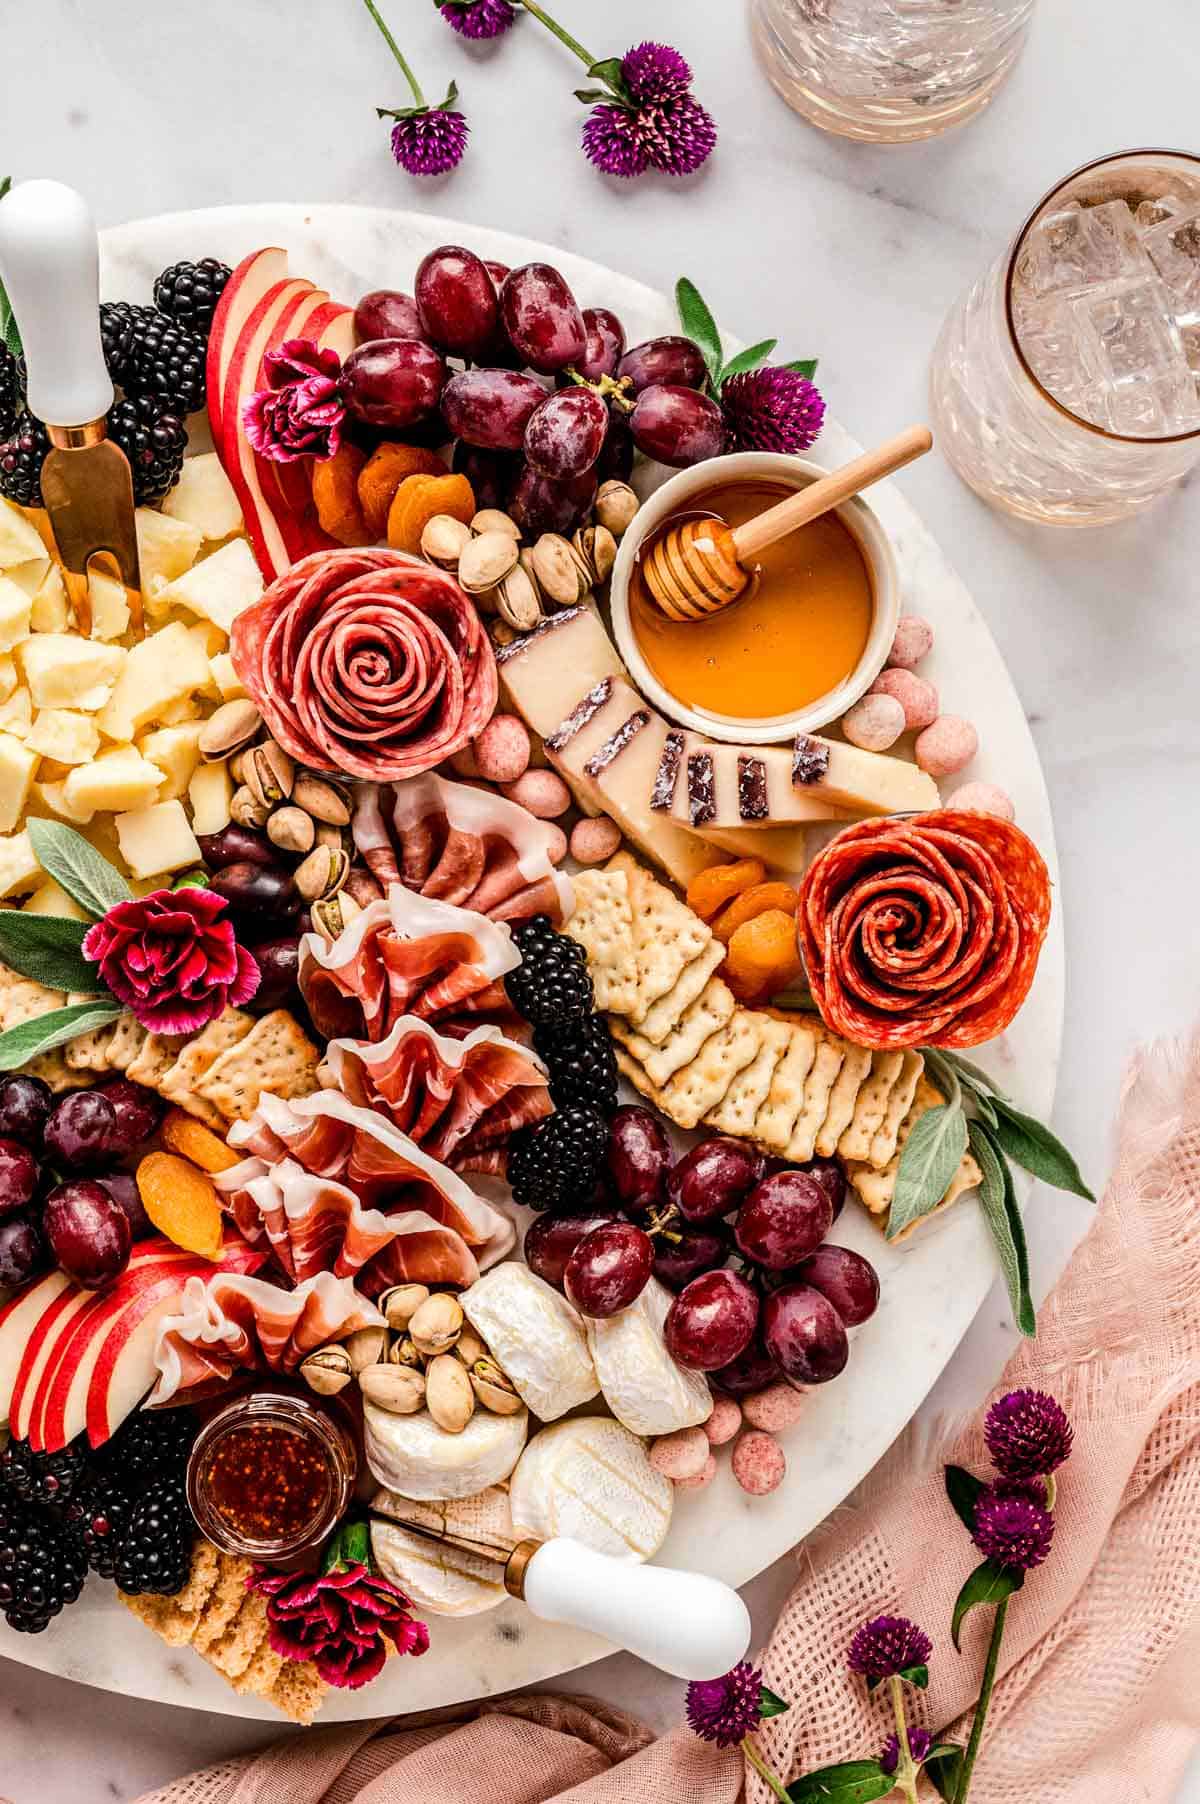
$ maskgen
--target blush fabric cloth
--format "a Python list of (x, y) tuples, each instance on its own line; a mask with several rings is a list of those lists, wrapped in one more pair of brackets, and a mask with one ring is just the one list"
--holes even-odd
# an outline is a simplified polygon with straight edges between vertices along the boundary
[[(1041, 1312), (1038, 1338), (1015, 1354), (994, 1394), (1027, 1385), (1056, 1394), (1075, 1424), (1074, 1453), (1059, 1475), (1055, 1546), (1010, 1605), (1002, 1666), (972, 1791), (974, 1804), (1095, 1804), (1101, 1799), (1167, 1804), (1200, 1734), (1200, 1278), (1200, 1037), (1137, 1054), (1125, 1081), (1114, 1171), (1094, 1224)], [(654, 1741), (642, 1726), (592, 1699), (537, 1695), (483, 1703), (420, 1720), (402, 1719), (317, 1730), (180, 1780), (138, 1801), (145, 1804), (429, 1804), (478, 1804), (480, 1772), (494, 1804), (645, 1804), (736, 1804), (747, 1781), (740, 1752), (715, 1750), (683, 1728)], [(879, 1612), (910, 1615), (934, 1638), (930, 1682), (911, 1713), (915, 1722), (965, 1741), (990, 1624), (987, 1610), (968, 1619), (959, 1656), (948, 1637), (953, 1598), (978, 1557), (945, 1499), (941, 1467), (948, 1459), (986, 1473), (982, 1400), (978, 1417), (935, 1449), (900, 1448), (823, 1530), (798, 1550), (799, 1576), (765, 1652), (765, 1679), (792, 1707), (759, 1730), (760, 1747), (785, 1780), (817, 1766), (878, 1751), (890, 1729), (886, 1706), (845, 1670), (845, 1651), (855, 1627)], [(746, 1804), (765, 1804), (771, 1793), (751, 1771)], [(1054, 1207), (1052, 1194), (1042, 1191), (1033, 1207)]]

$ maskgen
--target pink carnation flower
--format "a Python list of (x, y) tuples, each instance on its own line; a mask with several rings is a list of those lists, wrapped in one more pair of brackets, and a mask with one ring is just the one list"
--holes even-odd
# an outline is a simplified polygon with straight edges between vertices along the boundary
[(427, 1625), (410, 1614), (409, 1599), (391, 1582), (368, 1571), (362, 1563), (321, 1574), (286, 1574), (256, 1568), (247, 1586), (267, 1596), (268, 1637), (271, 1648), (286, 1659), (312, 1662), (321, 1678), (334, 1687), (356, 1689), (374, 1679), (383, 1668), (387, 1654), (383, 1638), (391, 1639), (399, 1654), (422, 1655), (430, 1645)]
[(340, 390), (341, 363), (337, 353), (304, 339), (292, 339), (264, 356), (268, 387), (252, 394), (243, 407), (243, 424), (248, 441), (257, 453), (274, 461), (289, 462), (307, 456), (328, 459), (339, 449), (345, 410)]
[(100, 975), (110, 991), (147, 1030), (161, 1034), (196, 1033), (230, 1006), (241, 1006), (257, 992), (261, 974), (254, 958), (236, 942), (232, 923), (225, 915), (225, 901), (207, 888), (190, 886), (173, 891), (160, 889), (144, 897), (118, 903), (89, 929), (82, 942), (83, 957), (99, 966)]

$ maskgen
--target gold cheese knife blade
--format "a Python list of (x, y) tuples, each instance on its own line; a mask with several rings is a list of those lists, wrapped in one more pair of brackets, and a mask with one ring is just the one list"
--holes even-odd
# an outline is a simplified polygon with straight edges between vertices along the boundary
[(64, 571), (77, 625), (82, 634), (90, 633), (92, 624), (88, 577), (90, 568), (105, 572), (125, 585), (130, 613), (130, 630), (140, 638), (143, 622), (131, 468), (122, 449), (108, 438), (103, 418), (81, 427), (47, 426), (51, 445), (41, 471), (42, 494)]

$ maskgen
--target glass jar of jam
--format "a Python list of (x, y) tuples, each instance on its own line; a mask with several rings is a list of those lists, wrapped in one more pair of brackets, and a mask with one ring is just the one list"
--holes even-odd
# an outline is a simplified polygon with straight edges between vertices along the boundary
[(317, 1550), (352, 1502), (358, 1457), (353, 1437), (339, 1410), (287, 1392), (255, 1390), (232, 1401), (204, 1425), (193, 1446), (187, 1469), (187, 1499), (202, 1534), (225, 1552), (266, 1563), (287, 1563)]

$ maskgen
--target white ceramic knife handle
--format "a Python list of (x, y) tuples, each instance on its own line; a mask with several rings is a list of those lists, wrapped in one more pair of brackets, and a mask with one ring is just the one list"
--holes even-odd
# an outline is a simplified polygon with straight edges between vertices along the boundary
[(657, 1668), (686, 1679), (712, 1678), (725, 1673), (743, 1657), (750, 1642), (751, 1624), (746, 1606), (734, 1590), (714, 1578), (690, 1572), (620, 1560), (598, 1553), (567, 1537), (549, 1541), (533, 1555), (523, 1577), (524, 1600), (537, 1617), (588, 1629), (630, 1650)]
[(80, 426), (104, 415), (113, 402), (113, 388), (104, 363), (98, 320), (98, 244), (95, 223), (83, 197), (65, 184), (49, 180), (31, 180), (15, 186), (0, 202), (0, 273), (17, 322), (28, 369), (27, 397), (30, 410), (49, 425)]

